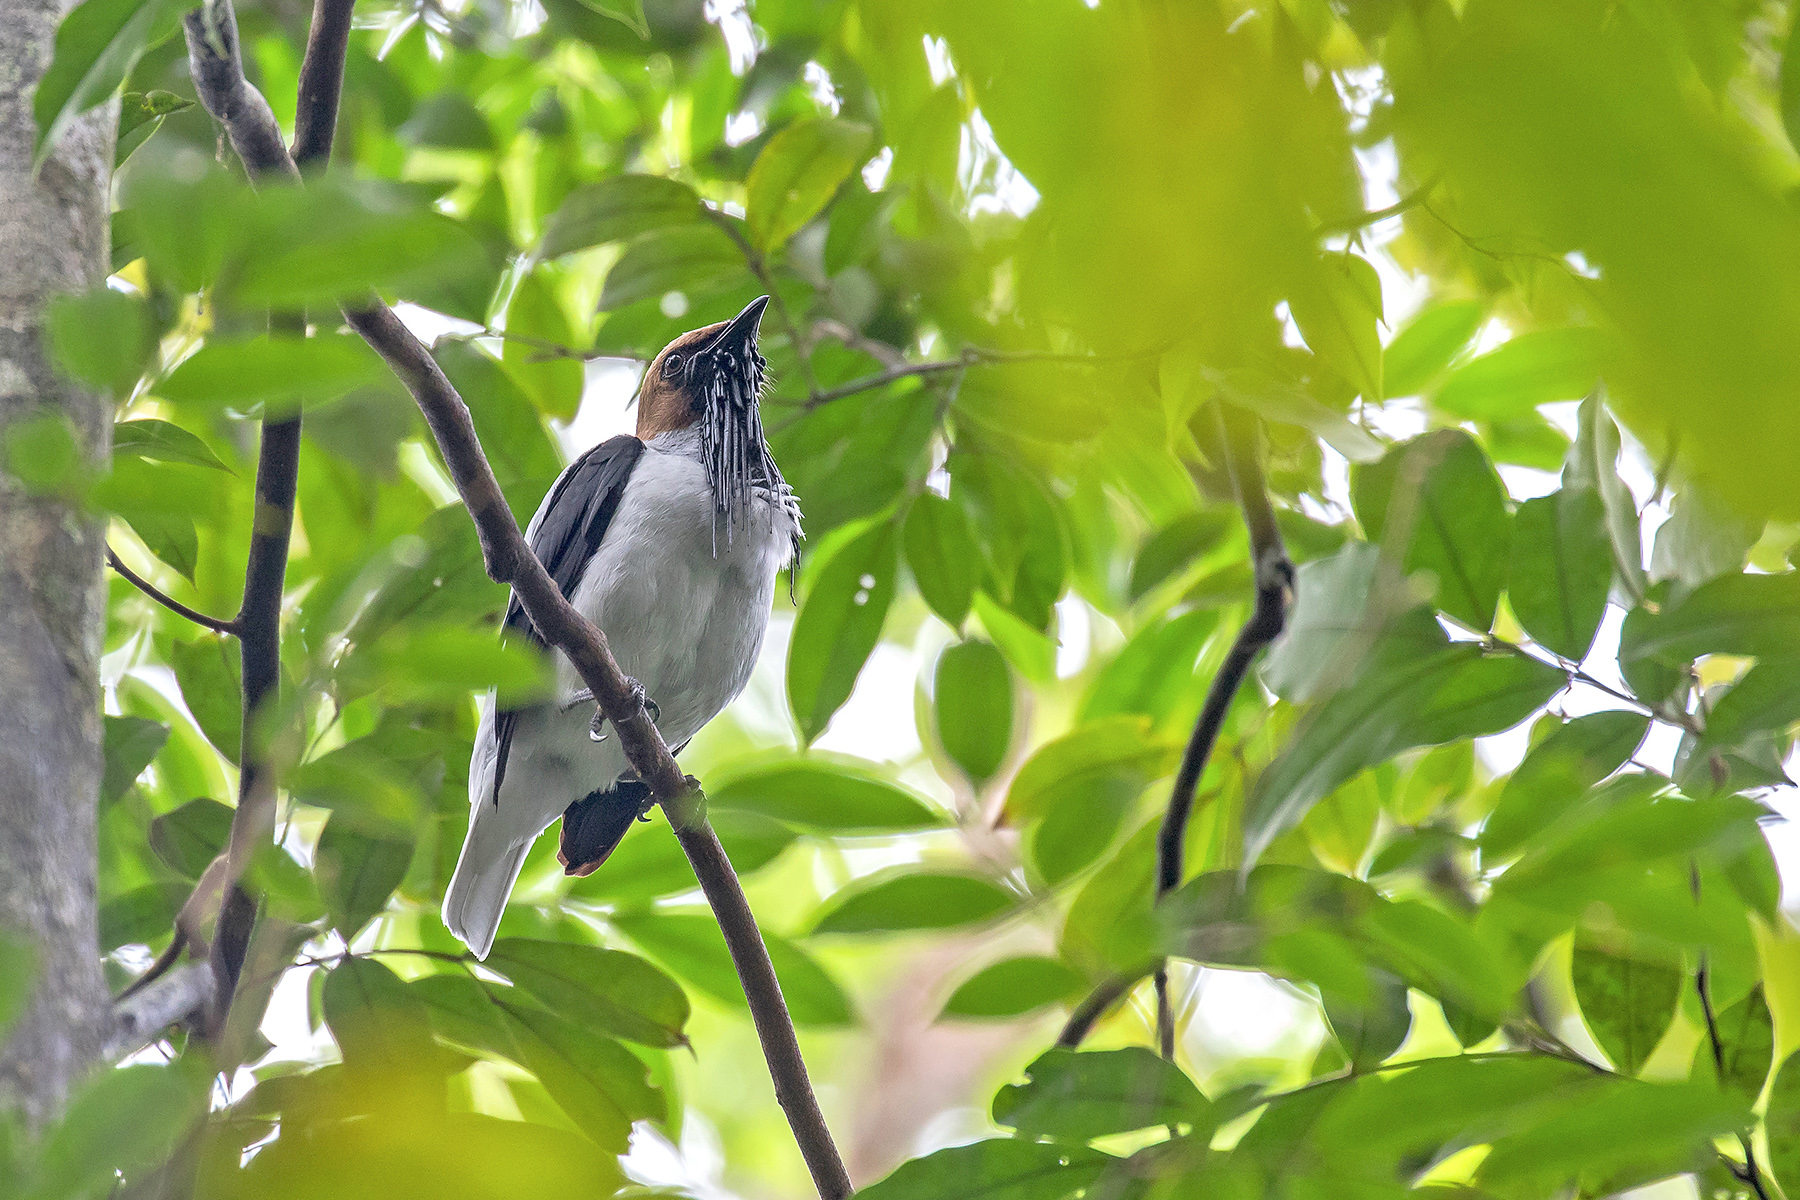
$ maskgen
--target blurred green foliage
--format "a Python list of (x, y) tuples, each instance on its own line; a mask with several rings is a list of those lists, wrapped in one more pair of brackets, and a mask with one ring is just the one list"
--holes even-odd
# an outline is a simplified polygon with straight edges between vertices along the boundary
[[(759, 681), (684, 754), (756, 905), (830, 1119), (871, 1197), (1597, 1196), (1693, 1171), (1708, 1195), (1746, 1191), (1744, 1153), (1800, 1190), (1800, 953), (1764, 833), (1800, 717), (1800, 402), (1800, 165), (1788, 6), (1768, 0), (981, 0), (645, 0), (362, 0), (331, 171), (301, 187), (249, 188), (196, 105), (167, 0), (87, 0), (66, 19), (36, 107), (43, 132), (124, 87), (112, 286), (55, 306), (49, 339), (69, 371), (118, 397), (111, 473), (71, 474), (61, 426), (29, 429), (5, 449), (24, 483), (88, 495), (126, 560), (184, 602), (223, 616), (237, 603), (252, 526), (257, 417), (304, 409), (306, 433), (284, 619), (281, 839), (250, 875), (266, 902), (228, 1035), (100, 1076), (43, 1144), (6, 1143), (23, 1195), (614, 1195), (632, 1129), (681, 1143), (696, 1187), (716, 1129), (724, 1184), (746, 1195), (799, 1194), (805, 1179), (761, 1070), (727, 952), (659, 815), (592, 877), (564, 879), (547, 838), (530, 856), (493, 957), (476, 970), (436, 916), (464, 828), (474, 691), (542, 688), (543, 670), (493, 636), (503, 601), (411, 401), (332, 307), (370, 289), (414, 306), (523, 520), (556, 476), (576, 413), (622, 419), (618, 366), (769, 291), (767, 429), (807, 514), (807, 553)], [(116, 984), (145, 963), (228, 828), (239, 733), (237, 652), (112, 579), (106, 773), (100, 827), (102, 935)], [(1223, 454), (1223, 409), (1255, 416), (1271, 494), (1300, 581), (1288, 631), (1230, 707), (1187, 837), (1187, 884), (1154, 907), (1155, 830), (1181, 746), (1253, 595), (1248, 546)], [(1178, 993), (1176, 1063), (1157, 1060), (1148, 983), (1095, 1033), (1096, 1051), (1047, 1050), (1057, 1017), (1098, 984), (1167, 954)], [(1304, 1014), (1271, 1050), (1233, 1049), (1195, 1002), (1224, 971), (1260, 972)], [(243, 0), (246, 69), (287, 123), (306, 37), (305, 4)], [(308, 336), (268, 328), (268, 307), (308, 310)]]

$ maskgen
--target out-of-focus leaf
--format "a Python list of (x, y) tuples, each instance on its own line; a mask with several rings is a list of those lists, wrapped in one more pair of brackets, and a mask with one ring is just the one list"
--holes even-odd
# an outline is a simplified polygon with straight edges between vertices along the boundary
[(1653, 582), (1674, 578), (1689, 587), (1696, 587), (1723, 574), (1741, 571), (1748, 553), (1761, 534), (1762, 523), (1740, 516), (1699, 486), (1689, 485), (1677, 493), (1672, 502), (1669, 519), (1657, 529), (1648, 577)]
[(1435, 583), (1435, 603), (1441, 610), (1479, 632), (1492, 626), (1497, 598), (1505, 581), (1511, 525), (1501, 485), (1485, 453), (1469, 434), (1455, 429), (1432, 432), (1393, 448), (1380, 462), (1359, 466), (1352, 475), (1352, 492), (1357, 515), (1370, 540), (1404, 548), (1402, 567), (1408, 575), (1429, 571)]
[(959, 628), (967, 616), (981, 572), (982, 556), (966, 515), (958, 503), (928, 493), (917, 498), (906, 518), (904, 536), (906, 559), (922, 597), (948, 623)]
[(1420, 393), (1436, 381), (1474, 337), (1485, 318), (1485, 306), (1479, 301), (1451, 301), (1427, 307), (1396, 335), (1383, 353), (1383, 380), (1385, 392), (1390, 396), (1403, 397)]
[(985, 878), (969, 874), (924, 872), (909, 868), (859, 879), (828, 898), (825, 909), (813, 925), (812, 934), (866, 934), (949, 928), (991, 920), (1015, 906), (1018, 898)]
[(1577, 399), (1592, 391), (1599, 371), (1600, 339), (1594, 330), (1583, 328), (1566, 328), (1523, 333), (1459, 368), (1449, 377), (1433, 398), (1433, 406), (1461, 420), (1490, 420), (1514, 417), (1533, 411), (1539, 404)]
[(1619, 476), (1617, 466), (1620, 447), (1619, 432), (1604, 404), (1600, 389), (1583, 400), (1578, 411), (1578, 434), (1565, 465), (1563, 479), (1565, 489), (1594, 489), (1602, 500), (1615, 571), (1625, 593), (1634, 601), (1642, 601), (1647, 583), (1643, 567), (1638, 514), (1633, 496)]
[(389, 897), (400, 884), (413, 857), (413, 844), (406, 839), (370, 836), (347, 821), (329, 820), (316, 848), (314, 871), (334, 925), (347, 942), (378, 912), (386, 906)]
[[(1800, 1185), (1800, 1054), (1791, 1053), (1778, 1070), (1770, 1094), (1765, 1117), (1765, 1125), (1771, 1168), (1777, 1180), (1788, 1191)], [(1799, 122), (1790, 121), (1790, 131)]]
[(651, 33), (647, 22), (642, 0), (580, 0), (585, 6), (624, 25), (643, 39), (649, 40)]
[(164, 90), (154, 90), (148, 93), (128, 92), (122, 97), (114, 160), (114, 172), (160, 127), (163, 118), (193, 108), (196, 102)]
[(987, 635), (1007, 658), (1012, 667), (1031, 682), (1042, 684), (1055, 678), (1056, 644), (1040, 631), (1032, 628), (982, 591), (977, 591), (972, 608)]
[(322, 989), (323, 1018), (342, 1054), (346, 1070), (373, 1085), (389, 1081), (400, 1083), (415, 1097), (414, 1103), (442, 1103), (442, 1083), (437, 1071), (438, 1058), (432, 1041), (429, 1011), (421, 999), (387, 967), (371, 958), (346, 958), (329, 972)]
[(1197, 670), (1206, 646), (1219, 625), (1219, 610), (1188, 610), (1170, 619), (1154, 622), (1139, 630), (1095, 678), (1083, 700), (1079, 720), (1084, 724), (1123, 714), (1151, 717), (1163, 728), (1186, 725), (1197, 708), (1205, 679)]
[(394, 131), (400, 139), (410, 144), (490, 153), (494, 148), (494, 135), (488, 120), (467, 96), (457, 90), (445, 90), (425, 99), (406, 122)]
[(229, 836), (233, 810), (215, 800), (198, 798), (152, 820), (148, 836), (150, 847), (165, 864), (185, 878), (196, 879), (224, 846)]
[(1083, 976), (1059, 960), (1032, 955), (994, 962), (960, 985), (945, 1002), (943, 1016), (969, 1018), (1013, 1018), (1079, 995), (1084, 985)]
[(507, 1004), (505, 1009), (521, 1064), (535, 1075), (582, 1132), (606, 1150), (621, 1154), (627, 1149), (631, 1124), (639, 1118), (659, 1119), (667, 1112), (663, 1095), (647, 1081), (644, 1063), (619, 1043), (536, 1007)]
[(461, 702), (468, 693), (496, 687), (501, 702), (515, 704), (541, 698), (551, 685), (546, 660), (518, 641), (500, 642), (489, 632), (447, 624), (431, 625), (403, 625), (389, 631), (373, 644), (360, 644), (340, 662), (340, 680), (358, 691), (380, 691), (390, 702), (420, 704)]
[[(635, 914), (617, 914), (607, 920), (668, 969), (714, 999), (740, 1009), (748, 1008), (731, 957), (711, 913), (658, 911)], [(763, 936), (792, 1017), (800, 1026), (837, 1027), (851, 1024), (854, 1019), (847, 995), (829, 974), (801, 948), (765, 929)]]
[(834, 119), (818, 118), (795, 122), (778, 132), (761, 150), (746, 182), (746, 213), (752, 241), (765, 252), (779, 247), (823, 209), (840, 186), (867, 157), (873, 146), (874, 134), (868, 126)]
[(558, 352), (555, 347), (570, 348), (577, 342), (576, 334), (549, 284), (535, 272), (519, 280), (506, 310), (506, 332), (510, 335), (503, 344), (502, 359), (506, 369), (532, 399), (537, 408), (546, 415), (567, 422), (573, 418), (582, 398), (584, 375), (583, 361)]
[[(621, 905), (639, 904), (658, 897), (693, 891), (698, 886), (692, 867), (676, 839), (666, 829), (627, 838), (607, 861), (606, 869), (575, 880), (572, 887), (577, 896), (610, 901)], [(709, 817), (736, 872), (745, 877), (774, 862), (800, 835), (788, 824), (747, 810), (718, 808), (709, 798)]]
[(1685, 736), (1676, 767), (1676, 780), (1685, 788), (1710, 791), (1725, 790), (1735, 776), (1734, 766), (1746, 759), (1756, 759), (1759, 750), (1777, 765), (1782, 757), (1781, 743), (1777, 739), (1787, 727), (1800, 720), (1800, 656), (1771, 656), (1760, 659), (1720, 697), (1711, 700), (1704, 731), (1699, 737)]
[(1563, 724), (1534, 746), (1504, 785), (1498, 802), (1479, 838), (1485, 857), (1499, 860), (1512, 854), (1528, 837), (1554, 820), (1562, 808), (1573, 807), (1585, 792), (1621, 766), (1629, 758), (1648, 731), (1649, 718), (1631, 711), (1594, 713)]
[(54, 56), (32, 94), (37, 133), (32, 169), (39, 168), (69, 123), (86, 111), (107, 101), (128, 76), (146, 48), (171, 32), (184, 7), (178, 0), (87, 0), (66, 15), (56, 29)]
[(546, 1007), (582, 1027), (601, 1031), (642, 1044), (665, 1047), (687, 1044), (683, 1031), (690, 1011), (686, 995), (674, 980), (639, 956), (576, 943), (506, 937), (497, 941), (487, 962)]
[(1321, 989), (1323, 1004), (1330, 1029), (1354, 1070), (1367, 1071), (1382, 1063), (1400, 1047), (1411, 1030), (1412, 1020), (1405, 983), (1389, 972), (1377, 969), (1368, 972), (1372, 982), (1371, 995), (1362, 1003), (1355, 1003), (1333, 990)]
[(1682, 973), (1664, 965), (1618, 956), (1579, 946), (1574, 952), (1571, 971), (1575, 994), (1588, 1027), (1617, 1070), (1626, 1075), (1637, 1075), (1673, 1019), (1683, 981)]
[(947, 1149), (907, 1161), (888, 1176), (857, 1191), (866, 1200), (1064, 1200), (1091, 1186), (1112, 1158), (1082, 1147), (1008, 1139), (993, 1139)]
[(170, 659), (185, 702), (213, 747), (235, 764), (239, 755), (242, 724), (240, 649), (235, 639), (217, 635), (204, 635), (191, 642), (175, 642), (171, 649)]
[(309, 338), (265, 337), (244, 341), (211, 341), (184, 361), (152, 391), (171, 402), (212, 409), (229, 407), (243, 413), (261, 404), (276, 410), (335, 399), (355, 389), (386, 381), (388, 369), (360, 338), (349, 336), (325, 336)]
[(1336, 691), (1354, 678), (1357, 667), (1388, 621), (1405, 602), (1396, 585), (1382, 586), (1380, 549), (1365, 542), (1349, 542), (1334, 555), (1301, 564), (1296, 573), (1296, 599), (1283, 635), (1269, 650), (1262, 666), (1263, 679), (1278, 696), (1292, 703), (1302, 703)]
[(1634, 622), (1629, 616), (1621, 635), (1620, 662), (1628, 681), (1639, 664), (1651, 663), (1680, 668), (1700, 655), (1719, 653), (1760, 657), (1800, 655), (1800, 624), (1792, 616), (1800, 607), (1800, 570), (1777, 575), (1732, 574), (1711, 581), (1649, 619)]
[(1613, 575), (1602, 503), (1597, 490), (1564, 488), (1550, 495), (1526, 500), (1515, 513), (1514, 536), (1507, 586), (1510, 605), (1522, 625), (1538, 642), (1565, 658), (1578, 662), (1584, 658), (1604, 613)]
[(1023, 1137), (1048, 1136), (1061, 1141), (1083, 1142), (1098, 1137), (1160, 1125), (1171, 1126), (1190, 1123), (1208, 1106), (1202, 1094), (1180, 1069), (1143, 1046), (1085, 1053), (1052, 1048), (1025, 1068), (1026, 1083), (1003, 1086), (993, 1099), (992, 1116), (996, 1124), (1012, 1127)]
[(809, 743), (825, 730), (830, 718), (849, 697), (865, 661), (880, 638), (881, 629), (894, 594), (899, 552), (897, 531), (892, 521), (881, 517), (847, 540), (821, 565), (794, 624), (787, 666), (787, 693), (804, 741)]
[(943, 825), (943, 818), (921, 800), (854, 760), (818, 754), (753, 760), (707, 790), (709, 807), (757, 814), (808, 830), (842, 835), (924, 829)]
[(145, 459), (229, 470), (205, 442), (187, 430), (165, 421), (147, 418), (117, 422), (113, 427), (113, 451), (115, 455), (128, 454)]
[(43, 1143), (34, 1169), (21, 1192), (26, 1196), (73, 1200), (114, 1195), (122, 1174), (129, 1185), (166, 1159), (189, 1122), (204, 1111), (204, 1084), (181, 1062), (160, 1065), (136, 1065), (96, 1072), (70, 1103), (69, 1109)]
[(136, 382), (156, 344), (148, 307), (140, 297), (110, 288), (102, 288), (79, 295), (63, 296), (52, 300), (45, 312), (45, 330), (54, 357), (65, 371), (89, 383), (110, 389), (123, 398)]
[(1007, 796), (1007, 812), (1020, 821), (1042, 815), (1059, 789), (1075, 786), (1090, 774), (1129, 771), (1146, 783), (1172, 769), (1179, 755), (1179, 747), (1150, 737), (1148, 721), (1142, 717), (1124, 716), (1093, 722), (1041, 747), (1016, 774)]
[(144, 718), (107, 716), (104, 720), (104, 772), (100, 793), (100, 803), (103, 809), (122, 796), (150, 764), (169, 737), (169, 726)]
[(1309, 347), (1371, 402), (1379, 403), (1383, 394), (1383, 355), (1377, 326), (1382, 316), (1381, 284), (1375, 270), (1366, 259), (1347, 253), (1324, 254), (1303, 277), (1305, 282), (1290, 295), (1291, 313)]
[(621, 240), (664, 227), (699, 221), (701, 202), (689, 186), (663, 176), (627, 173), (609, 177), (573, 190), (549, 219), (539, 248), (543, 258), (550, 259), (588, 247)]
[(607, 273), (598, 307), (602, 312), (612, 312), (641, 300), (660, 298), (670, 292), (685, 293), (717, 287), (736, 272), (747, 272), (741, 252), (725, 233), (710, 223), (657, 228), (634, 239)]
[(1725, 1088), (1739, 1097), (1747, 1107), (1760, 1097), (1771, 1068), (1775, 1048), (1773, 1018), (1760, 982), (1743, 999), (1715, 1014), (1723, 1053), (1723, 1068), (1720, 1081)]
[(938, 661), (935, 678), (934, 714), (938, 738), (947, 754), (979, 788), (1000, 769), (1011, 741), (1013, 722), (1013, 682), (1005, 660), (992, 643), (973, 639), (947, 647)]
[(1187, 567), (1219, 545), (1235, 525), (1236, 516), (1223, 509), (1205, 509), (1184, 516), (1158, 530), (1144, 542), (1132, 564), (1128, 595), (1134, 601)]
[(1408, 748), (1497, 732), (1519, 722), (1550, 698), (1565, 683), (1561, 673), (1529, 659), (1485, 656), (1476, 646), (1448, 646), (1435, 621), (1417, 612), (1396, 623), (1377, 643), (1355, 682), (1308, 713), (1290, 744), (1259, 778), (1245, 806), (1246, 855), (1251, 862), (1276, 836), (1303, 817), (1312, 804), (1360, 770)]

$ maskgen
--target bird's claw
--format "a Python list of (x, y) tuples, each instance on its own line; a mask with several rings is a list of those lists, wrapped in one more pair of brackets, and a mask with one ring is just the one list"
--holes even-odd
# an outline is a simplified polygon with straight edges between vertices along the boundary
[[(626, 682), (636, 704), (641, 705), (649, 714), (653, 722), (660, 720), (660, 709), (654, 700), (648, 697), (642, 684), (633, 678), (626, 676)], [(606, 718), (603, 711), (597, 705), (589, 727), (589, 738), (596, 743), (606, 740), (604, 729)], [(582, 703), (595, 701), (591, 689), (582, 689), (574, 694), (564, 706), (564, 712)]]

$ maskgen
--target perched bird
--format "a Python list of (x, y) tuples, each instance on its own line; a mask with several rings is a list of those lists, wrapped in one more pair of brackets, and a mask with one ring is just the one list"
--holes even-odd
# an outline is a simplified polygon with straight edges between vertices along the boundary
[[(648, 366), (639, 391), (636, 436), (613, 437), (588, 451), (564, 469), (528, 526), (527, 541), (567, 599), (602, 630), (621, 669), (639, 683), (661, 735), (677, 752), (745, 687), (764, 638), (778, 572), (793, 559), (801, 536), (799, 507), (767, 448), (758, 411), (766, 364), (757, 347), (758, 324), (769, 297), (761, 297), (732, 319), (676, 337)], [(569, 874), (586, 874), (602, 863), (651, 803), (650, 791), (631, 771), (617, 738), (605, 735), (600, 716), (566, 656), (555, 653), (556, 695), (547, 702), (502, 711), (490, 692), (483, 707), (469, 772), (471, 823), (441, 911), (447, 927), (479, 957), (485, 958), (523, 861), (535, 838), (562, 816), (560, 859)], [(502, 635), (544, 642), (514, 595), (506, 611)]]

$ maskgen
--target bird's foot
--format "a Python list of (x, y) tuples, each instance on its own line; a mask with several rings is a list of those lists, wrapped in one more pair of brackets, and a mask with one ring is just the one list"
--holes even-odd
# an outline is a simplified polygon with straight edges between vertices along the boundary
[[(626, 680), (635, 704), (642, 705), (654, 722), (660, 720), (660, 709), (654, 700), (648, 697), (642, 684), (627, 675)], [(597, 705), (590, 724), (589, 735), (593, 742), (602, 742), (607, 738), (604, 729), (606, 718), (603, 711)], [(593, 692), (587, 688), (574, 694), (564, 708), (564, 712), (580, 703), (594, 702)]]

